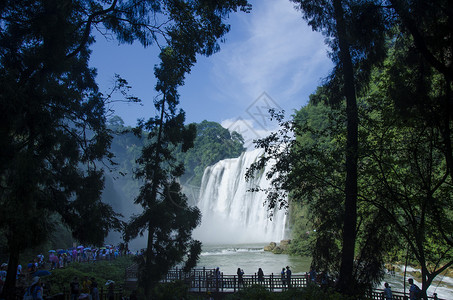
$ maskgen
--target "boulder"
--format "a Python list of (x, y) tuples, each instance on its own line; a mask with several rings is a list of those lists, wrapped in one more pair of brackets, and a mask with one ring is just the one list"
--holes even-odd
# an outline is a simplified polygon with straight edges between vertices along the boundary
[(291, 242), (291, 240), (281, 240), (280, 243), (279, 247), (283, 249), (284, 251), (288, 250), (289, 246)]
[(282, 248), (278, 246), (276, 247), (272, 250), (273, 255), (274, 254), (280, 254), (284, 253), (284, 249), (282, 249)]
[(274, 249), (277, 245), (275, 242), (271, 242), (270, 244), (264, 247), (264, 251), (273, 251)]

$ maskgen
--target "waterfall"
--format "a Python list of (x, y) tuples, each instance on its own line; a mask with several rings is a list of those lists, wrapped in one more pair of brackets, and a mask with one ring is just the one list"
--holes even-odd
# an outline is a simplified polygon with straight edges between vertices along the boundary
[(245, 179), (245, 174), (248, 167), (265, 153), (260, 149), (251, 151), (245, 152), (239, 157), (220, 161), (214, 165), (206, 168), (203, 175), (200, 193), (197, 205), (202, 213), (202, 223), (194, 232), (194, 238), (198, 239), (207, 244), (220, 244), (259, 243), (263, 242), (267, 243), (273, 241), (278, 242), (285, 237), (286, 214), (284, 210), (275, 210), (271, 221), (265, 202), (266, 196), (265, 192), (253, 192), (247, 191), (253, 187), (267, 188), (271, 183), (264, 177), (270, 167), (269, 165), (253, 179), (248, 182)]

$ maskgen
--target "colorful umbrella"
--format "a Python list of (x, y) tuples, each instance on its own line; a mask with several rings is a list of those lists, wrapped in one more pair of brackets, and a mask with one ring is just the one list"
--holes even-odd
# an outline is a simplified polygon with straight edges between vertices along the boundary
[(111, 284), (112, 284), (116, 283), (112, 280), (106, 280), (108, 281), (104, 284), (107, 286)]

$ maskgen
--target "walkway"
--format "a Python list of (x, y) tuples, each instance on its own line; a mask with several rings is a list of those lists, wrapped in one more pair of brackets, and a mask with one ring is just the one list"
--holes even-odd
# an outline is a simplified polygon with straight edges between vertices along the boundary
[[(176, 269), (170, 270), (166, 277), (162, 282), (170, 282), (178, 280), (184, 281), (189, 287), (191, 292), (196, 293), (205, 293), (209, 292), (216, 293), (232, 293), (255, 284), (261, 285), (270, 291), (275, 292), (281, 292), (289, 288), (286, 282), (282, 282), (280, 274), (275, 274), (265, 275), (263, 281), (259, 281), (257, 274), (251, 275), (243, 275), (243, 284), (239, 284), (237, 275), (226, 275), (221, 273), (219, 277), (215, 277), (215, 269), (204, 269), (194, 269), (187, 273), (184, 272), (180, 269)], [(290, 288), (302, 288), (306, 287), (309, 279), (307, 274), (295, 274), (291, 276)], [(379, 300), (383, 299), (383, 290), (379, 289), (374, 289), (368, 293), (368, 299)], [(393, 300), (408, 300), (409, 293), (405, 293), (393, 291)], [(432, 297), (428, 297), (428, 299), (435, 299)]]

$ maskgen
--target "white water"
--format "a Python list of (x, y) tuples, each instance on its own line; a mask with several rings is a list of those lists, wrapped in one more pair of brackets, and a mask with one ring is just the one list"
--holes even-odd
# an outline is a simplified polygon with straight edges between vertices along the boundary
[(277, 242), (285, 238), (286, 213), (282, 210), (274, 210), (272, 220), (269, 217), (269, 213), (265, 204), (266, 194), (262, 192), (249, 192), (248, 190), (253, 187), (267, 188), (271, 185), (265, 176), (270, 167), (268, 166), (251, 181), (246, 182), (245, 175), (247, 168), (263, 154), (262, 148), (251, 151), (245, 152), (238, 158), (222, 160), (212, 166), (206, 168), (203, 176), (198, 204), (202, 214), (201, 226), (194, 231), (193, 236), (206, 244), (223, 244), (227, 243), (236, 244), (240, 243)]
[(247, 276), (257, 272), (260, 267), (267, 276), (272, 273), (276, 274), (280, 274), (281, 269), (290, 265), (293, 274), (303, 274), (309, 270), (311, 259), (304, 257), (291, 256), (284, 254), (275, 254), (263, 250), (264, 244), (240, 244), (218, 245), (203, 245), (201, 254), (196, 268), (204, 267), (210, 269), (219, 267), (222, 272), (227, 275), (235, 275), (238, 268), (242, 268)]
[[(428, 296), (433, 296), (433, 293), (437, 293), (440, 299), (453, 299), (453, 278), (445, 276), (441, 274), (436, 277), (430, 286), (427, 291)], [(404, 289), (404, 265), (403, 265), (396, 268), (396, 274), (392, 275), (386, 274), (385, 281), (389, 283), (393, 291), (398, 291), (402, 292)], [(406, 292), (409, 288), (409, 284), (407, 283), (407, 279), (412, 278), (417, 286), (422, 287), (422, 282), (417, 281), (417, 277), (411, 276), (416, 272), (420, 275), (421, 270), (407, 266), (406, 283)], [(383, 288), (382, 285), (378, 288)]]

